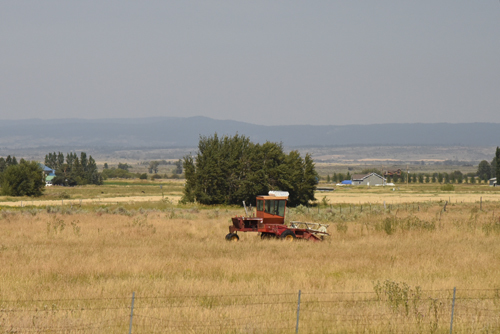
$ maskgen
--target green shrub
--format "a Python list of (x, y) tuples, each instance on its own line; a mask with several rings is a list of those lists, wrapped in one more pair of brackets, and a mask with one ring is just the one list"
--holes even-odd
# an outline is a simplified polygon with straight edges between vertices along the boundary
[(398, 230), (403, 231), (409, 231), (416, 230), (421, 231), (425, 230), (429, 231), (433, 231), (436, 229), (436, 225), (435, 221), (428, 221), (422, 220), (417, 217), (413, 216), (409, 216), (405, 218), (391, 217), (386, 218), (383, 222), (376, 224), (375, 229), (378, 231), (385, 231), (387, 235), (391, 235)]
[(104, 169), (102, 173), (102, 176), (107, 179), (110, 178), (135, 178), (136, 176), (136, 174), (128, 172), (128, 171), (122, 169), (118, 169), (112, 168), (114, 169)]
[(387, 280), (382, 283), (378, 281), (374, 286), (374, 290), (379, 300), (387, 302), (388, 306), (396, 313), (400, 312), (407, 316), (411, 315), (420, 316), (419, 307), (421, 300), (422, 292), (420, 287), (411, 288), (407, 283), (403, 282), (399, 283), (394, 281)]
[(345, 221), (339, 221), (336, 226), (337, 232), (345, 234), (348, 230), (348, 227)]
[(21, 160), (19, 164), (9, 166), (4, 170), (2, 178), (2, 186), (1, 190), (3, 195), (10, 196), (41, 196), (45, 187), (45, 183), (42, 170), (38, 163), (34, 161), (27, 161)]
[(454, 185), (452, 184), (445, 184), (441, 186), (441, 191), (454, 191), (455, 189)]

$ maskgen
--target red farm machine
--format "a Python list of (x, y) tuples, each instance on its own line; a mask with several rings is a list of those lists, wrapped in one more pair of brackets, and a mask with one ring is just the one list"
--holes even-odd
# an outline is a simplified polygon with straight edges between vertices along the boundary
[(324, 237), (329, 235), (327, 229), (329, 225), (325, 224), (291, 221), (289, 226), (285, 224), (285, 219), (286, 205), (288, 198), (288, 192), (278, 191), (270, 191), (268, 195), (260, 195), (256, 197), (256, 216), (252, 213), (250, 217), (245, 206), (246, 217), (237, 216), (232, 218), (233, 225), (229, 227), (229, 234), (226, 235), (226, 240), (231, 241), (239, 241), (238, 232), (259, 232), (262, 239), (277, 238), (288, 241), (292, 241), (296, 239), (302, 239), (314, 241), (321, 241)]

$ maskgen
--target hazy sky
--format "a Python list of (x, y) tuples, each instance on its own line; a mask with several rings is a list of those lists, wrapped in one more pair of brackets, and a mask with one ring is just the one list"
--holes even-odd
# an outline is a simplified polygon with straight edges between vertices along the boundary
[(0, 1), (0, 119), (49, 118), (97, 118), (200, 115), (220, 119), (230, 119), (260, 124), (356, 124), (422, 122), (500, 122), (500, 0), (486, 0), (298, 1), (185, 1), (6, 1)]

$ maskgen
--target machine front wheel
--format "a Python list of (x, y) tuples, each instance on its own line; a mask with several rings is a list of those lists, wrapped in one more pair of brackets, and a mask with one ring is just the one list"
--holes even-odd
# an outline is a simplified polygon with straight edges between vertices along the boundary
[(228, 241), (236, 242), (239, 241), (239, 236), (235, 233), (230, 233), (226, 235), (225, 239)]
[(287, 230), (283, 232), (280, 237), (283, 240), (288, 241), (290, 242), (295, 240), (296, 238), (296, 237), (293, 231), (289, 230)]

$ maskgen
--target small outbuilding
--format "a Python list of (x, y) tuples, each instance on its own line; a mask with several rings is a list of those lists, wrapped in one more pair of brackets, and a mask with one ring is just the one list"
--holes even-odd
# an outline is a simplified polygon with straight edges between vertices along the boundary
[(376, 173), (372, 173), (368, 174), (354, 174), (352, 177), (352, 184), (355, 185), (365, 185), (370, 186), (385, 185), (386, 183), (386, 179), (380, 175)]
[(495, 186), (499, 185), (497, 183), (497, 178), (493, 178), (489, 179), (489, 185), (491, 186)]
[(51, 168), (46, 166), (43, 164), (39, 163), (39, 166), (42, 168), (43, 172), (43, 176), (47, 187), (52, 185), (52, 179), (56, 176), (55, 171), (55, 170)]

